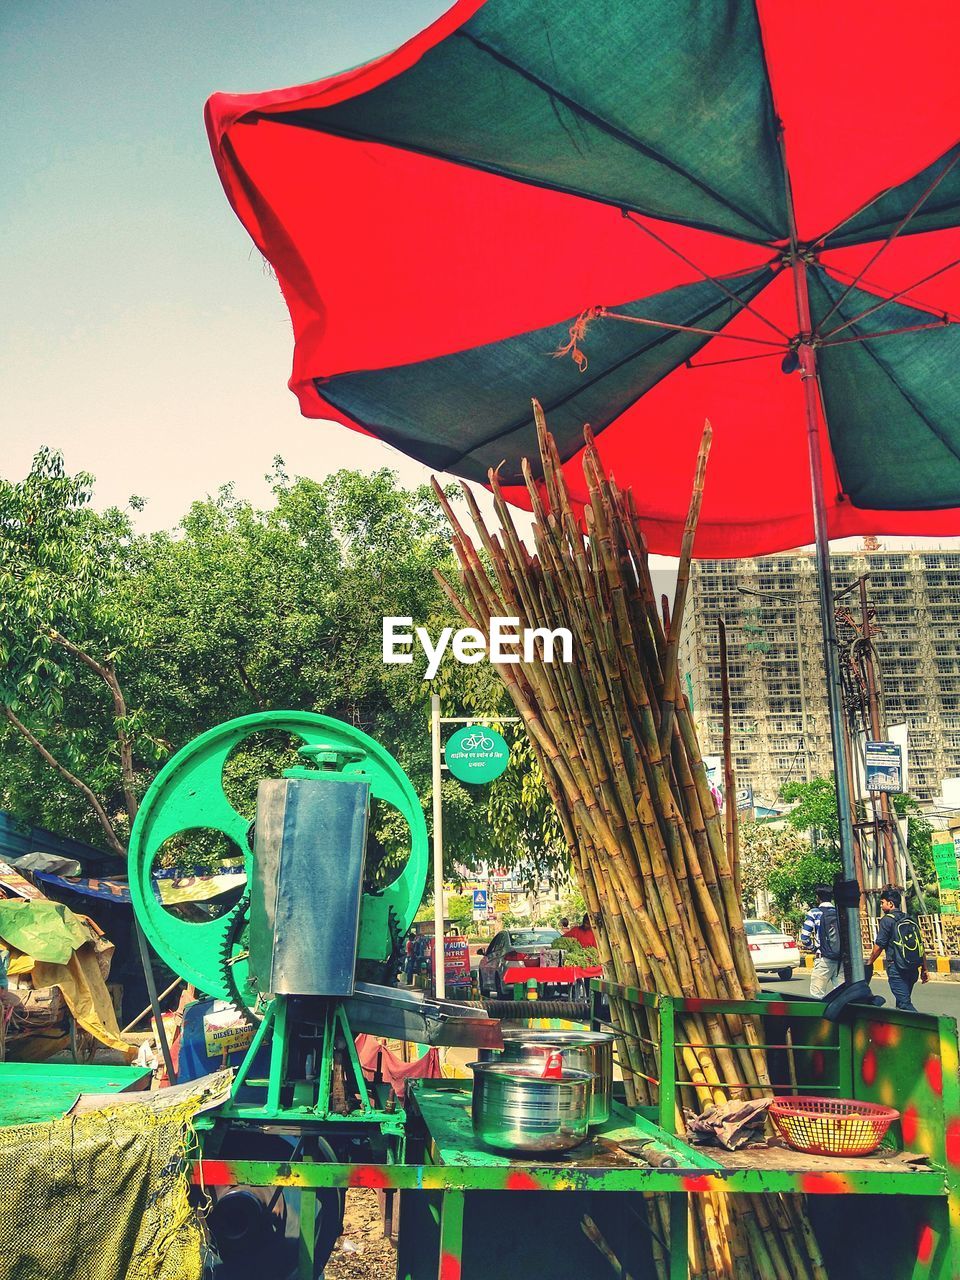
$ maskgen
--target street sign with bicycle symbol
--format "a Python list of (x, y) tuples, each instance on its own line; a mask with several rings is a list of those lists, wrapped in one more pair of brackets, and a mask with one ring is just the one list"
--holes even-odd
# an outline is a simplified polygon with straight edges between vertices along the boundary
[(468, 783), (480, 784), (492, 781), (504, 772), (509, 762), (510, 747), (500, 733), (490, 728), (468, 725), (454, 733), (448, 740), (444, 749), (445, 762), (453, 776)]

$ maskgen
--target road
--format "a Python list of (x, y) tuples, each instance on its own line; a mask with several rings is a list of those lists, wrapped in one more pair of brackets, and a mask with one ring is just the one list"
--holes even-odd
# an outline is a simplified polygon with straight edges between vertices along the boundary
[[(914, 992), (914, 1003), (918, 1011), (949, 1015), (960, 1021), (960, 982), (938, 981), (932, 978), (928, 983), (922, 986), (918, 983)], [(806, 971), (798, 970), (794, 980), (785, 982), (762, 980), (764, 990), (775, 990), (786, 995), (809, 995), (809, 977)], [(875, 994), (884, 996), (891, 1008), (895, 1004), (888, 985), (883, 979), (875, 978), (870, 987)]]

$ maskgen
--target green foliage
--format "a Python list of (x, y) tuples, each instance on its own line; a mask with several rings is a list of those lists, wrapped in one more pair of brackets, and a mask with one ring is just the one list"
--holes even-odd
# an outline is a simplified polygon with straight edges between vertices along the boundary
[(804, 907), (815, 901), (815, 886), (822, 883), (831, 884), (841, 869), (839, 853), (825, 844), (816, 850), (811, 845), (803, 845), (770, 874), (768, 888), (780, 913), (796, 924), (802, 919)]
[[(380, 622), (384, 615), (409, 616), (432, 630), (461, 624), (433, 577), (435, 568), (454, 577), (445, 521), (429, 488), (402, 489), (388, 469), (366, 475), (342, 470), (321, 482), (288, 476), (278, 458), (271, 473), (272, 505), (261, 511), (228, 486), (193, 505), (175, 531), (137, 537), (123, 511), (94, 512), (90, 475), (67, 476), (60, 455), (44, 450), (23, 482), (0, 482), (0, 703), (19, 715), (39, 741), (98, 798), (121, 848), (128, 834), (128, 814), (165, 757), (211, 726), (241, 714), (286, 707), (319, 711), (357, 725), (389, 748), (410, 776), (429, 818), (431, 810), (430, 693), (440, 692), (445, 714), (510, 714), (509, 702), (487, 663), (469, 667), (446, 661), (433, 685), (424, 682), (424, 657), (418, 650), (410, 665), (384, 666)], [(473, 789), (445, 775), (443, 788), (446, 870), (489, 862), (517, 868), (532, 880), (567, 857), (554, 812), (522, 731), (504, 726), (513, 747), (511, 765), (498, 782)], [(42, 758), (9, 720), (0, 731), (0, 807), (37, 824), (103, 845), (106, 834), (86, 795)], [(226, 793), (242, 812), (251, 813), (257, 778), (287, 766), (293, 750), (284, 736), (259, 735), (243, 744), (224, 769)], [(407, 856), (407, 829), (394, 810), (381, 806), (371, 814), (370, 883), (385, 884)], [(109, 670), (126, 699), (121, 715), (103, 677), (83, 661), (85, 654)], [(216, 842), (197, 836), (190, 846), (198, 860), (213, 858)]]
[(460, 933), (467, 933), (472, 929), (473, 919), (472, 894), (450, 894), (448, 898), (447, 910), (446, 914)]
[[(840, 868), (840, 844), (836, 792), (833, 779), (822, 779), (787, 784), (781, 791), (781, 798), (788, 802), (798, 801), (796, 807), (784, 816), (798, 833), (815, 828), (818, 838), (818, 848), (825, 865), (835, 866), (834, 872), (825, 876), (813, 876), (811, 883), (816, 883), (818, 878), (829, 882)], [(929, 908), (937, 905), (938, 891), (932, 853), (932, 827), (923, 814), (917, 801), (908, 795), (898, 793), (890, 796), (895, 815), (909, 818), (907, 846)], [(908, 910), (919, 911), (920, 905), (912, 881), (908, 885)], [(861, 816), (871, 816), (864, 811)]]
[[(116, 672), (124, 663), (135, 662), (143, 647), (142, 618), (132, 603), (130, 560), (134, 539), (127, 514), (114, 508), (100, 514), (91, 509), (92, 479), (87, 473), (67, 475), (60, 454), (44, 449), (37, 454), (29, 473), (21, 482), (0, 480), (0, 707), (6, 722), (2, 737), (4, 766), (0, 772), (0, 805), (30, 820), (42, 819), (55, 796), (60, 802), (60, 830), (75, 830), (121, 851), (138, 792), (164, 752), (145, 712), (128, 707)], [(51, 763), (40, 755), (41, 746), (59, 764), (60, 773), (51, 775)], [(144, 771), (138, 778), (132, 757), (135, 745)], [(102, 799), (97, 812), (90, 795)], [(76, 774), (90, 791), (81, 791)]]
[(739, 826), (739, 840), (742, 894), (751, 911), (755, 907), (758, 891), (772, 892), (771, 883), (775, 873), (784, 872), (789, 876), (790, 870), (809, 850), (809, 845), (805, 838), (791, 827), (777, 829), (766, 822), (746, 821)]
[[(495, 721), (493, 725), (506, 738), (511, 750), (510, 764), (502, 776), (481, 790), (446, 776), (443, 783), (445, 833), (451, 818), (456, 825), (455, 836), (459, 850), (458, 862), (472, 870), (485, 861), (512, 868), (524, 887), (533, 888), (545, 878), (567, 869), (569, 856), (560, 824), (523, 725)], [(468, 666), (446, 663), (433, 683), (443, 708), (460, 708), (456, 714), (513, 717), (514, 709), (505, 690), (488, 662)], [(486, 792), (482, 811), (474, 806), (472, 793)], [(490, 834), (496, 835), (496, 850), (491, 847)], [(456, 625), (456, 619), (446, 618), (448, 625)], [(433, 625), (441, 626), (443, 615)]]
[(564, 964), (586, 968), (599, 965), (599, 954), (598, 949), (584, 946), (576, 939), (562, 936), (551, 945), (559, 949), (563, 954), (562, 960)]
[[(909, 795), (897, 793), (890, 796), (896, 816), (908, 818), (908, 831), (907, 846), (919, 881), (922, 886), (928, 910), (939, 911), (939, 890), (932, 850), (933, 827), (923, 814), (917, 801)], [(907, 911), (919, 913), (921, 906), (912, 883), (908, 887)]]
[(560, 929), (562, 919), (568, 920), (571, 926), (579, 924), (587, 910), (585, 900), (579, 889), (572, 885), (569, 891), (560, 902), (548, 908), (543, 917), (543, 924)]
[(805, 782), (789, 782), (781, 789), (780, 798), (787, 803), (797, 802), (795, 807), (785, 815), (786, 820), (795, 831), (804, 832), (814, 829), (818, 832), (818, 840), (839, 852), (840, 846), (839, 824), (835, 783), (832, 778), (820, 778)]

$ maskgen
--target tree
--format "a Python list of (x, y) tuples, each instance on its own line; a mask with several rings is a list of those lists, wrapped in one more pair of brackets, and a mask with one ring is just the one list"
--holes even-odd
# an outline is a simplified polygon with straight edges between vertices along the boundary
[[(906, 817), (908, 821), (907, 847), (919, 881), (922, 886), (927, 907), (939, 910), (939, 888), (932, 850), (933, 827), (923, 814), (918, 802), (909, 795), (898, 793), (891, 796), (894, 812), (898, 818)], [(907, 910), (920, 911), (921, 905), (911, 882), (908, 888)]]
[(807, 843), (802, 843), (769, 875), (768, 886), (777, 908), (796, 925), (801, 921), (805, 908), (816, 902), (816, 886), (820, 884), (831, 884), (840, 870), (839, 855), (828, 847), (821, 846), (817, 850)]
[(780, 798), (787, 803), (796, 802), (795, 807), (784, 815), (791, 827), (798, 832), (816, 830), (818, 843), (823, 843), (838, 854), (840, 850), (840, 835), (835, 782), (832, 778), (819, 778), (806, 782), (789, 782), (780, 791)]
[[(739, 842), (742, 895), (746, 903), (752, 903), (755, 910), (758, 893), (773, 893), (774, 877), (783, 872), (787, 884), (792, 874), (790, 870), (810, 849), (808, 841), (791, 827), (775, 827), (766, 822), (748, 821), (741, 824), (739, 830)], [(776, 901), (781, 910), (788, 909), (778, 896)]]
[[(820, 880), (830, 883), (840, 870), (840, 844), (836, 789), (833, 779), (823, 778), (787, 784), (781, 791), (782, 800), (799, 802), (784, 816), (797, 833), (816, 829), (818, 857), (807, 861), (801, 874), (809, 881), (811, 888)], [(937, 895), (936, 877), (932, 854), (932, 827), (924, 817), (917, 801), (909, 795), (897, 793), (890, 796), (895, 815), (909, 818), (907, 848), (926, 897), (935, 899)], [(911, 879), (907, 886), (908, 908), (913, 911), (920, 910), (920, 903)], [(860, 816), (869, 817), (869, 813), (864, 809)]]
[(28, 476), (21, 482), (0, 481), (0, 710), (5, 721), (6, 775), (22, 785), (36, 777), (37, 760), (67, 788), (74, 814), (80, 804), (95, 821), (101, 841), (110, 851), (122, 855), (141, 787), (135, 758), (138, 752), (154, 762), (163, 751), (163, 741), (152, 734), (144, 714), (131, 710), (118, 672), (125, 656), (139, 648), (140, 630), (127, 598), (127, 559), (132, 536), (128, 516), (115, 508), (99, 515), (89, 507), (93, 481), (87, 473), (67, 475), (61, 454), (45, 449), (37, 453)]
[[(448, 712), (490, 714), (507, 706), (488, 666), (445, 663), (434, 683), (425, 682), (422, 653), (411, 665), (385, 666), (382, 660), (382, 616), (409, 616), (432, 629), (460, 624), (432, 576), (435, 567), (450, 571), (446, 525), (429, 488), (403, 489), (386, 469), (367, 476), (343, 470), (321, 482), (288, 476), (278, 458), (270, 475), (273, 502), (262, 511), (227, 487), (193, 505), (175, 531), (135, 536), (127, 512), (92, 510), (92, 477), (66, 475), (60, 456), (42, 450), (26, 480), (0, 486), (0, 653), (5, 654), (0, 804), (25, 819), (123, 851), (136, 804), (162, 760), (206, 729), (238, 715), (286, 707), (319, 711), (363, 728), (398, 757), (430, 814), (429, 694), (439, 688)], [(512, 764), (501, 780), (479, 789), (444, 778), (444, 817), (448, 868), (488, 861), (539, 873), (565, 856), (552, 808), (523, 734), (507, 730), (515, 739)], [(296, 744), (280, 734), (250, 738), (228, 762), (223, 778), (231, 802), (252, 816), (257, 779), (280, 770), (294, 758)], [(372, 815), (370, 880), (381, 885), (405, 859), (409, 842), (397, 813), (379, 806)], [(194, 836), (171, 847), (168, 858), (204, 862), (220, 856), (222, 841)]]

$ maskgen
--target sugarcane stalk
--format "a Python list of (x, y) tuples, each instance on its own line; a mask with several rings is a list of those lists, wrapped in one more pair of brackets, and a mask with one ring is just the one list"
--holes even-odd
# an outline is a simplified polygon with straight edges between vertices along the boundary
[(680, 638), (689, 583), (690, 569), (695, 536), (703, 497), (706, 466), (712, 440), (712, 425), (706, 419), (699, 448), (692, 496), (686, 520), (681, 546), (681, 552), (664, 668), (664, 697), (661, 727), (661, 743), (664, 749), (672, 737), (675, 700), (677, 693), (677, 670)]
[[(605, 475), (589, 429), (582, 456), (586, 493), (583, 505), (575, 508), (541, 408), (534, 403), (542, 472), (537, 478), (526, 461), (522, 472), (533, 517), (533, 550), (520, 538), (495, 473), (489, 476), (500, 531), (492, 532), (468, 488), (463, 496), (476, 537), (471, 536), (439, 485), (436, 493), (449, 521), (460, 578), (459, 591), (438, 575), (447, 598), (467, 625), (483, 630), (493, 615), (516, 616), (523, 627), (567, 625), (575, 639), (578, 660), (571, 665), (519, 661), (497, 669), (529, 737), (572, 855), (572, 865), (595, 929), (603, 970), (617, 982), (675, 995), (737, 998), (756, 994), (756, 981), (743, 930), (736, 846), (712, 799), (688, 706), (678, 689), (677, 654), (711, 435), (706, 424), (684, 537), (674, 608), (661, 619), (653, 594), (646, 545), (632, 496)], [(630, 1104), (656, 1101), (650, 1078), (678, 1069), (677, 1102), (694, 1108), (769, 1086), (760, 1023), (753, 1017), (685, 1012), (678, 1015), (676, 1063), (659, 1061), (651, 1011), (614, 998), (610, 1005)], [(783, 1208), (727, 1197), (694, 1197), (690, 1207), (693, 1274), (700, 1280), (782, 1280), (789, 1267), (798, 1280), (820, 1280), (810, 1231)], [(665, 1202), (653, 1199), (650, 1213), (665, 1222)]]
[(720, 664), (725, 804), (725, 833), (728, 861), (732, 870), (735, 889), (738, 899), (742, 896), (738, 871), (739, 861), (736, 782), (733, 756), (726, 624), (722, 616), (718, 620), (718, 632)]

